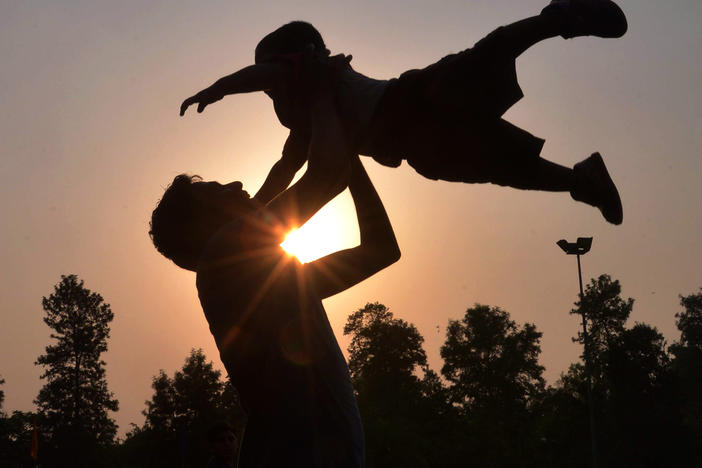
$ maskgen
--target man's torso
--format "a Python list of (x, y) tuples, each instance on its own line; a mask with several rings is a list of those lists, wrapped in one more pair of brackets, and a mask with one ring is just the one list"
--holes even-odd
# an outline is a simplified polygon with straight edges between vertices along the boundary
[[(249, 424), (244, 440), (244, 451), (262, 464), (266, 456), (273, 457), (285, 450), (292, 450), (299, 455), (301, 464), (310, 463), (309, 458), (314, 457), (317, 461), (307, 466), (332, 466), (328, 461), (336, 455), (327, 453), (327, 447), (336, 447), (337, 453), (349, 453), (345, 458), (357, 458), (362, 451), (360, 420), (347, 367), (322, 306), (311, 285), (306, 282), (302, 265), (295, 259), (286, 255), (278, 245), (248, 249), (237, 233), (248, 230), (245, 220), (235, 221), (217, 235), (206, 251), (198, 271), (197, 285), (202, 305), (223, 362), (249, 416)], [(359, 466), (356, 462), (339, 466)]]

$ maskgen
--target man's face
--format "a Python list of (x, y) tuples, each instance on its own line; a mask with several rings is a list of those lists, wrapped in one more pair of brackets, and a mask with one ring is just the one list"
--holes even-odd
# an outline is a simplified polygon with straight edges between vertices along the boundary
[(254, 209), (254, 203), (247, 192), (243, 188), (242, 183), (237, 181), (227, 184), (223, 184), (213, 181), (206, 182), (202, 181), (193, 183), (192, 189), (196, 198), (207, 205), (213, 207), (215, 211), (220, 211), (225, 217), (237, 217), (248, 211)]
[(224, 431), (219, 434), (215, 440), (211, 442), (211, 451), (215, 457), (221, 460), (231, 460), (235, 457), (238, 446), (238, 441), (236, 435), (230, 431)]

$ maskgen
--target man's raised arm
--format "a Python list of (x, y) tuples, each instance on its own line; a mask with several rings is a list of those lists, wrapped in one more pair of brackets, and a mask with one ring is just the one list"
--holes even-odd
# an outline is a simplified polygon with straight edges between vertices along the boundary
[(307, 169), (298, 182), (275, 198), (267, 206), (267, 210), (288, 228), (299, 227), (327, 203), (344, 190), (347, 185), (350, 172), (350, 162), (353, 155), (349, 139), (342, 129), (341, 121), (336, 110), (330, 82), (323, 76), (320, 81), (311, 83), (310, 112), (310, 143)]
[(312, 281), (319, 296), (325, 298), (340, 292), (362, 281), (397, 261), (401, 254), (393, 229), (383, 205), (358, 156), (356, 156), (352, 164), (352, 173), (349, 183), (349, 187), (356, 209), (360, 234), (360, 246), (336, 252), (305, 265), (306, 277)]
[(290, 69), (285, 64), (277, 63), (261, 63), (248, 66), (230, 75), (223, 77), (207, 88), (188, 98), (181, 104), (180, 113), (182, 117), (190, 105), (198, 103), (197, 112), (201, 113), (207, 105), (222, 99), (226, 95), (268, 90), (278, 86)]

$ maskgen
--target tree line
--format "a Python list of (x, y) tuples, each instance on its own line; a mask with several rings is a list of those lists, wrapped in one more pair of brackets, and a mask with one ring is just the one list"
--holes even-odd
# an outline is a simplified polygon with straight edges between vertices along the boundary
[[(541, 334), (533, 323), (517, 324), (506, 310), (476, 303), (460, 318), (449, 322), (440, 352), (443, 364), (438, 373), (428, 365), (421, 334), (413, 324), (396, 317), (386, 306), (375, 301), (353, 312), (348, 318), (343, 333), (350, 336), (349, 365), (364, 426), (368, 467), (590, 467), (592, 454), (584, 356), (569, 367), (553, 385), (546, 385), (539, 360)], [(203, 467), (209, 457), (204, 435), (213, 422), (227, 421), (242, 435), (247, 418), (239, 407), (236, 391), (200, 350), (192, 349), (181, 368), (170, 376), (162, 370), (152, 380), (153, 395), (145, 404), (143, 425), (134, 424), (123, 439), (116, 438), (117, 427), (110, 414), (118, 410), (118, 402), (108, 389), (102, 353), (106, 352), (113, 312), (99, 294), (89, 291), (75, 275), (67, 275), (42, 302), (53, 341), (35, 363), (42, 366), (44, 384), (35, 400), (36, 412), (3, 412), (4, 381), (0, 376), (0, 466)], [(674, 315), (681, 336), (669, 346), (656, 328), (644, 323), (627, 324), (635, 300), (621, 297), (621, 284), (607, 275), (592, 279), (570, 313), (587, 316), (590, 369), (598, 462), (604, 467), (702, 466), (702, 291), (681, 297), (681, 310)], [(584, 335), (579, 331), (573, 340), (583, 345)]]

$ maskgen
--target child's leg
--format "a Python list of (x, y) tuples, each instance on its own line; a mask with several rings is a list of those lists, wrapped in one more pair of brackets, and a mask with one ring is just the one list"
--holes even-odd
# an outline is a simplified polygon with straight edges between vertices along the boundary
[(553, 37), (560, 36), (567, 38), (590, 35), (608, 38), (620, 37), (627, 31), (627, 22), (623, 12), (615, 3), (609, 0), (553, 0), (539, 15), (524, 19), (505, 26), (499, 27), (484, 39), (493, 42), (508, 58), (516, 58), (529, 48), (539, 42)]
[[(600, 155), (596, 153), (575, 165), (572, 169), (545, 159), (540, 156), (545, 141), (502, 119), (491, 120), (473, 121), (472, 132), (467, 132), (465, 127), (458, 125), (447, 132), (425, 151), (420, 151), (418, 157), (407, 160), (418, 172), (430, 178), (471, 183), (492, 183), (524, 190), (535, 190), (555, 192), (569, 192), (574, 199), (599, 208), (606, 220), (614, 224), (620, 224), (622, 220), (622, 209), (620, 197)], [(422, 152), (433, 156), (429, 159)], [(439, 151), (432, 154), (431, 149)]]
[(547, 39), (561, 35), (563, 31), (563, 20), (559, 15), (543, 14), (521, 20), (511, 24), (499, 27), (476, 45), (477, 46), (481, 45), (488, 41), (492, 42), (495, 52), (503, 54), (503, 56), (510, 59), (514, 59), (531, 47), (537, 43)]
[(535, 162), (527, 168), (511, 173), (515, 176), (506, 178), (500, 182), (500, 185), (506, 185), (516, 188), (526, 190), (534, 190), (558, 192), (566, 191), (569, 192), (575, 187), (575, 177), (573, 169), (555, 163), (539, 157)]
[(531, 164), (520, 167), (520, 171), (513, 171), (500, 177), (498, 184), (526, 190), (535, 190), (559, 192), (564, 191), (570, 192), (573, 199), (580, 201), (599, 208), (606, 220), (614, 224), (621, 224), (623, 218), (621, 201), (617, 190), (599, 153), (595, 153), (588, 158), (576, 164), (573, 169), (568, 168), (539, 157)]

